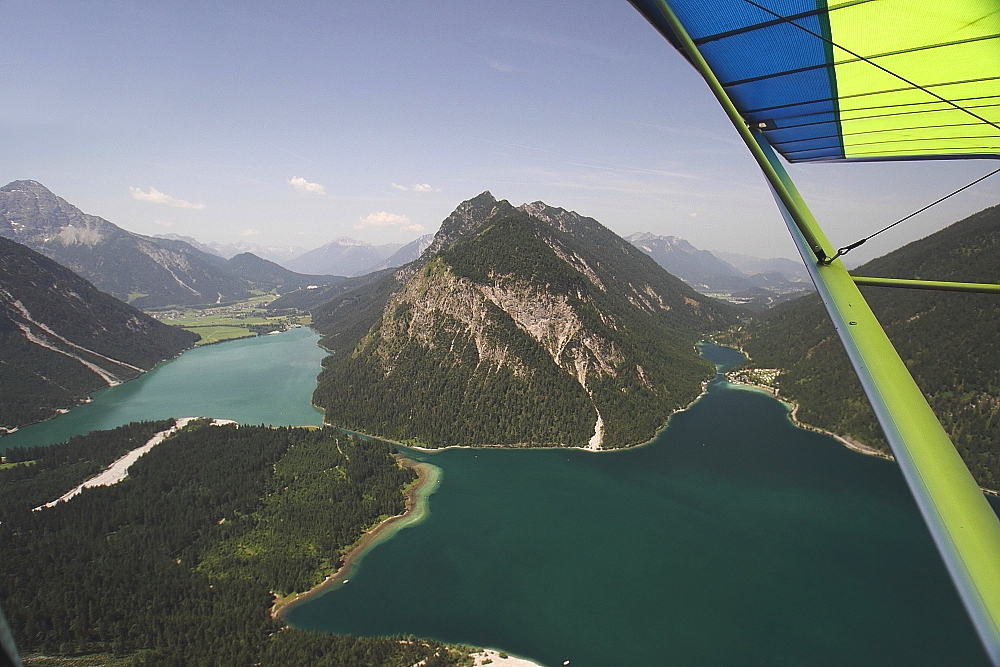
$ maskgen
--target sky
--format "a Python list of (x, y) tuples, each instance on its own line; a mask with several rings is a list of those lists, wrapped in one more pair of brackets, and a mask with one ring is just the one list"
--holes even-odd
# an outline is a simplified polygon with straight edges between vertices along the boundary
[[(626, 0), (526, 0), (397, 2), (225, 1), (0, 0), (0, 72), (0, 182), (34, 179), (82, 210), (142, 234), (176, 233), (207, 242), (316, 247), (343, 236), (373, 243), (404, 243), (434, 230), (459, 203), (486, 190), (516, 205), (539, 200), (595, 218), (620, 235), (642, 232), (683, 237), (699, 248), (768, 257), (798, 257), (759, 170), (700, 77)], [(792, 165), (788, 169), (835, 247), (855, 241), (995, 168), (992, 160)], [(1000, 182), (987, 181), (854, 250), (851, 265), (878, 256), (1000, 201)]]

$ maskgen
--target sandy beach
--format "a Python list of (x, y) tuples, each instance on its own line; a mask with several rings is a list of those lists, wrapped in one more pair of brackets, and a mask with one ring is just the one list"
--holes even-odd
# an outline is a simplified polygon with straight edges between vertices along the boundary
[(439, 479), (439, 469), (429, 464), (416, 462), (403, 458), (399, 458), (400, 465), (415, 471), (418, 477), (410, 487), (407, 494), (406, 506), (402, 514), (387, 518), (363, 534), (355, 544), (344, 555), (341, 566), (318, 585), (307, 591), (288, 597), (280, 598), (276, 595), (270, 613), (272, 618), (281, 619), (282, 614), (293, 605), (299, 603), (323, 592), (330, 588), (347, 583), (353, 564), (366, 553), (368, 549), (395, 533), (399, 529), (422, 519), (425, 512), (425, 498), (434, 487)]
[[(487, 649), (483, 649), (485, 650), (470, 654), (474, 661), (474, 666), (488, 665), (491, 667), (545, 667), (537, 663), (533, 662), (529, 660), (508, 655), (498, 651)], [(487, 660), (491, 662), (484, 662)]]

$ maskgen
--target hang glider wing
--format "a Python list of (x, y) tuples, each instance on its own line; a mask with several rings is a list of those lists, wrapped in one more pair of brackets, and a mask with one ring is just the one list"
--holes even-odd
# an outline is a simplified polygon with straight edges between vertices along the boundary
[(1000, 523), (857, 287), (806, 206), (774, 151), (780, 151), (788, 161), (840, 161), (1000, 157), (1000, 0), (810, 0), (630, 0), (683, 54), (704, 78), (767, 178), (786, 224), (823, 301), (992, 665), (1000, 667)]
[[(790, 162), (975, 157), (1000, 157), (1000, 0), (750, 0), (678, 0), (668, 3), (746, 121), (762, 131), (770, 145)], [(677, 38), (657, 8), (657, 0), (630, 0), (676, 47)]]

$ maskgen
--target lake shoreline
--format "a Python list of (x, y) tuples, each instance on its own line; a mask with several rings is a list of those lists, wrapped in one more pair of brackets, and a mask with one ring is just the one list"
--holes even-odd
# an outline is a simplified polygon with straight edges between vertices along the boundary
[[(94, 395), (110, 388), (127, 384), (142, 377), (160, 366), (178, 358), (186, 352), (195, 349), (197, 345), (193, 344), (189, 347), (184, 349), (169, 357), (164, 358), (156, 362), (153, 366), (138, 373), (132, 378), (122, 381), (117, 385), (107, 385), (93, 389), (78, 399), (72, 404), (52, 408), (53, 414), (34, 421), (17, 425), (12, 427), (0, 426), (0, 443), (4, 436), (11, 435), (21, 429), (53, 420), (80, 406), (94, 402)], [(0, 447), (0, 459), (2, 459), (2, 451), (7, 447)]]
[[(243, 424), (298, 425), (322, 425), (322, 414), (309, 404), (325, 352), (315, 344), (317, 334), (303, 327), (272, 336), (252, 336), (211, 345), (190, 348), (130, 380), (113, 387), (100, 387), (74, 406), (0, 436), (0, 457), (7, 448), (55, 444), (92, 431), (112, 429), (130, 422), (173, 418), (193, 414), (233, 420)], [(190, 387), (212, 387), (199, 398), (194, 398)], [(277, 400), (267, 387), (280, 386), (285, 389)]]
[(598, 453), (623, 452), (646, 446), (652, 443), (669, 424), (670, 419), (673, 415), (686, 411), (705, 395), (709, 384), (716, 379), (718, 375), (701, 383), (701, 392), (687, 404), (672, 410), (665, 421), (648, 440), (622, 447), (594, 449), (588, 446), (574, 446), (558, 444), (532, 444), (526, 443), (504, 444), (452, 445), (436, 448), (428, 447), (391, 439), (387, 437), (357, 431), (334, 425), (324, 420), (324, 426), (334, 428), (348, 435), (377, 440), (423, 453), (431, 454), (450, 450), (475, 449), (543, 450), (555, 450), (578, 451)]
[(728, 382), (735, 387), (746, 387), (766, 392), (787, 407), (789, 411), (789, 418), (796, 427), (809, 431), (826, 435), (836, 440), (847, 449), (866, 455), (890, 461), (896, 461), (892, 454), (867, 445), (848, 436), (841, 435), (804, 422), (799, 419), (797, 414), (800, 406), (797, 402), (782, 397), (777, 389), (764, 385), (759, 385), (742, 381), (735, 381), (727, 378)]
[(411, 483), (406, 492), (406, 501), (403, 513), (385, 519), (363, 533), (355, 543), (348, 548), (341, 560), (341, 565), (320, 583), (306, 591), (281, 598), (276, 595), (270, 611), (270, 617), (282, 621), (285, 613), (295, 606), (327, 591), (335, 586), (347, 583), (353, 567), (373, 547), (399, 530), (423, 519), (427, 511), (426, 505), (428, 497), (440, 478), (440, 470), (431, 464), (414, 461), (400, 456), (396, 459), (402, 467), (412, 469), (417, 475), (417, 479)]
[[(799, 404), (795, 401), (782, 397), (778, 388), (772, 385), (758, 384), (736, 376), (739, 371), (719, 371), (730, 385), (737, 387), (745, 387), (766, 392), (776, 400), (788, 407), (790, 420), (796, 427), (831, 437), (848, 449), (869, 456), (891, 461), (896, 461), (891, 453), (886, 452), (860, 442), (848, 436), (841, 435), (799, 420), (798, 416)], [(751, 362), (751, 357), (741, 345), (722, 345), (738, 350), (745, 358), (747, 363)], [(771, 369), (776, 371), (780, 373), (780, 369)], [(722, 344), (709, 341), (716, 345)]]
[[(895, 458), (891, 453), (883, 451), (847, 436), (838, 434), (802, 421), (798, 417), (799, 404), (795, 401), (782, 397), (777, 389), (771, 386), (755, 384), (741, 380), (732, 379), (726, 374), (727, 382), (734, 387), (745, 387), (749, 389), (763, 391), (789, 408), (789, 420), (798, 428), (828, 436), (834, 439), (846, 448), (861, 454), (889, 461), (895, 462)], [(1000, 490), (979, 486), (980, 490), (985, 494), (996, 497), (1000, 497)]]

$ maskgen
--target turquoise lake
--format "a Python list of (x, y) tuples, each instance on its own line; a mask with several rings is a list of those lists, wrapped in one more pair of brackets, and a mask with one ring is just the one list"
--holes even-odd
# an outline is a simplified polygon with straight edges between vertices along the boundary
[[(409, 457), (438, 466), (442, 476), (429, 501), (427, 518), (375, 546), (353, 569), (349, 582), (291, 608), (285, 619), (297, 627), (362, 635), (406, 634), (504, 650), (550, 667), (624, 667), (674, 665), (685, 667), (800, 666), (984, 666), (988, 664), (895, 464), (849, 451), (829, 437), (794, 427), (785, 406), (765, 393), (727, 384), (720, 374), (690, 408), (676, 414), (650, 444), (624, 451), (457, 449), (435, 452), (403, 450)], [(93, 402), (0, 439), (0, 447), (49, 443), (136, 420), (183, 416), (210, 416), (254, 424), (320, 424), (322, 415), (309, 402), (324, 353), (314, 332), (299, 330), (194, 349), (129, 383), (96, 393)], [(722, 368), (743, 358), (735, 350), (705, 345), (701, 353)]]
[(248, 424), (293, 425), (322, 425), (322, 412), (311, 405), (311, 397), (325, 352), (317, 344), (320, 336), (308, 328), (298, 328), (279, 334), (261, 336), (194, 348), (127, 383), (98, 391), (92, 396), (93, 400), (51, 420), (28, 426), (0, 439), (0, 452), (9, 447), (52, 444), (92, 430), (110, 429), (134, 421), (190, 416), (204, 416), (227, 419)]
[[(651, 444), (625, 451), (598, 453), (575, 450), (450, 450), (434, 453), (406, 450), (410, 457), (440, 467), (443, 476), (429, 502), (429, 518), (373, 548), (353, 570), (349, 582), (297, 605), (285, 617), (298, 628), (365, 635), (407, 634), (500, 649), (554, 667), (569, 659), (572, 667), (699, 666), (976, 666), (988, 663), (895, 464), (849, 451), (830, 437), (795, 428), (785, 406), (762, 392), (730, 386), (720, 375), (692, 407), (676, 415)], [(706, 345), (702, 353), (719, 365), (739, 361), (736, 351)]]

